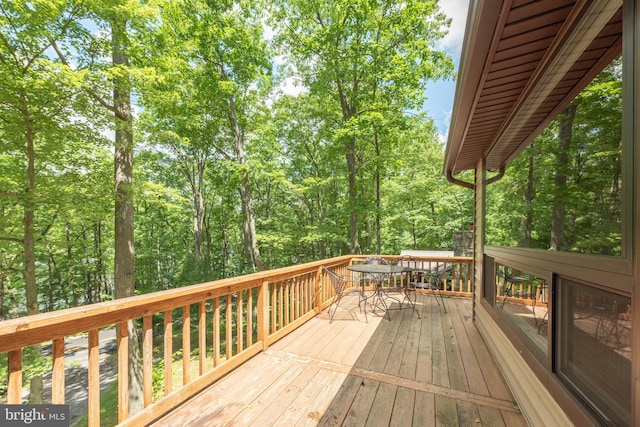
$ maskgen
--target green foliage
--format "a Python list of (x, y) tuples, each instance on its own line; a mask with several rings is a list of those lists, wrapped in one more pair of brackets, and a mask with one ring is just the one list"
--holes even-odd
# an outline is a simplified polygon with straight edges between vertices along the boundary
[[(112, 134), (115, 126), (109, 102), (116, 76), (131, 84), (136, 104), (134, 183), (136, 293), (143, 293), (241, 274), (249, 270), (243, 227), (246, 222), (246, 205), (239, 196), (244, 184), (250, 189), (258, 244), (266, 269), (343, 254), (350, 249), (350, 220), (356, 212), (360, 247), (367, 252), (377, 251), (375, 239), (381, 235), (381, 251), (393, 253), (406, 248), (437, 249), (450, 247), (452, 232), (464, 226), (471, 217), (472, 193), (450, 186), (441, 175), (443, 147), (431, 120), (413, 112), (422, 104), (424, 80), (451, 77), (453, 61), (433, 47), (449, 26), (433, 0), (399, 4), (391, 2), (207, 1), (59, 1), (9, 2), (0, 14), (0, 87), (0, 102), (0, 171), (0, 319), (25, 315), (23, 228), (24, 207), (28, 199), (34, 210), (36, 273), (40, 311), (54, 310), (113, 298), (114, 212)], [(126, 22), (127, 67), (111, 65), (111, 18)], [(27, 198), (27, 135), (34, 142), (35, 185)], [(300, 94), (286, 96), (273, 87), (286, 78), (295, 78), (304, 86)], [(355, 141), (355, 168), (350, 170), (345, 149), (347, 140)], [(272, 39), (266, 39), (264, 23), (272, 19)], [(316, 20), (316, 10), (323, 16), (321, 26)], [(340, 96), (350, 111), (345, 115)]]
[[(558, 250), (591, 254), (616, 255), (621, 254), (622, 176), (621, 127), (622, 109), (621, 64), (619, 58), (611, 64), (583, 90), (573, 102), (576, 110), (571, 126), (571, 139), (567, 150), (560, 146), (559, 126), (562, 120), (567, 120), (567, 114), (562, 114), (547, 127), (522, 154), (513, 161), (502, 180), (489, 186), (487, 198), (487, 242), (493, 245), (516, 246), (550, 249), (553, 229), (561, 230), (562, 244)], [(564, 213), (564, 220), (554, 222), (553, 217), (559, 206)], [(557, 175), (562, 175), (563, 179), (559, 186)]]

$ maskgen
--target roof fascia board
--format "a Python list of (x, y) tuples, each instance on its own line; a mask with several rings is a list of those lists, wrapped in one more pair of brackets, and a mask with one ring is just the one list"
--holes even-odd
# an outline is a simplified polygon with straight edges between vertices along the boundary
[[(470, 121), (471, 113), (475, 108), (484, 82), (488, 74), (490, 65), (495, 53), (502, 29), (505, 24), (508, 10), (511, 6), (512, 0), (470, 0), (466, 26), (467, 30), (465, 34), (454, 100), (453, 113), (449, 128), (448, 142), (446, 148), (443, 174), (448, 177), (452, 176), (456, 169), (455, 165), (459, 156)], [(465, 95), (470, 93), (474, 93), (473, 97)]]

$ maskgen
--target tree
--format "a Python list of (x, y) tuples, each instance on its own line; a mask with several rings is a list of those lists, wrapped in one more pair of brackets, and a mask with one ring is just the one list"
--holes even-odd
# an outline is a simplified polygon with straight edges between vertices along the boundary
[[(93, 24), (107, 31), (111, 35), (110, 43), (105, 43), (100, 34), (94, 35), (84, 26), (78, 26), (67, 46), (51, 43), (61, 62), (84, 78), (84, 90), (98, 103), (113, 115), (114, 143), (114, 198), (115, 202), (114, 221), (114, 298), (133, 296), (135, 289), (134, 260), (133, 187), (133, 122), (131, 97), (133, 69), (130, 65), (130, 57), (133, 49), (131, 36), (134, 32), (132, 26), (144, 27), (152, 14), (140, 4), (126, 0), (87, 2), (84, 18), (90, 19)], [(128, 321), (129, 351), (129, 408), (132, 414), (142, 409), (142, 367), (141, 355), (134, 321)], [(110, 47), (111, 63), (107, 65), (102, 59)], [(69, 57), (75, 55), (76, 66), (71, 67)], [(111, 88), (111, 98), (107, 95)]]
[(362, 160), (364, 134), (372, 135), (368, 128), (372, 122), (364, 117), (372, 112), (390, 117), (403, 114), (405, 110), (419, 107), (424, 96), (422, 84), (426, 79), (435, 79), (452, 75), (453, 64), (446, 54), (433, 49), (436, 40), (444, 35), (449, 22), (438, 10), (437, 2), (429, 0), (399, 4), (391, 1), (364, 2), (349, 0), (337, 2), (292, 0), (278, 2), (274, 16), (276, 24), (282, 27), (279, 42), (312, 94), (328, 101), (325, 121), (335, 120), (335, 141), (342, 147), (347, 166), (350, 220), (349, 230), (350, 252), (357, 253), (361, 250), (359, 231), (361, 216), (359, 202), (364, 186), (358, 185), (358, 175)]
[[(261, 38), (262, 28), (257, 12), (249, 2), (210, 3), (201, 1), (168, 2), (163, 9), (162, 25), (153, 44), (158, 59), (165, 67), (169, 64), (181, 70), (181, 74), (171, 74), (167, 68), (169, 85), (160, 83), (148, 91), (146, 106), (162, 116), (172, 128), (161, 138), (175, 147), (199, 147), (198, 173), (191, 180), (194, 191), (195, 223), (199, 229), (204, 218), (202, 190), (198, 183), (202, 183), (207, 158), (217, 157), (221, 161), (231, 161), (236, 165), (233, 174), (238, 190), (242, 215), (242, 232), (246, 263), (249, 270), (263, 268), (257, 235), (252, 186), (247, 157), (248, 139), (251, 135), (251, 119), (269, 90), (269, 52)], [(163, 93), (180, 104), (180, 108), (170, 108), (158, 98)], [(174, 96), (179, 89), (180, 100)], [(187, 116), (186, 108), (194, 114)], [(193, 234), (198, 240), (200, 232)], [(188, 157), (191, 163), (195, 157)]]
[[(17, 182), (12, 183), (16, 191), (3, 191), (3, 196), (10, 198), (22, 205), (22, 221), (23, 231), (20, 237), (5, 237), (1, 239), (21, 242), (23, 252), (23, 261), (21, 270), (24, 278), (27, 315), (39, 313), (38, 289), (36, 275), (36, 245), (49, 231), (58, 213), (54, 210), (44, 224), (37, 222), (36, 211), (46, 203), (46, 190), (38, 187), (38, 177), (47, 172), (45, 161), (54, 159), (62, 150), (66, 141), (83, 126), (70, 120), (78, 105), (77, 82), (72, 73), (55, 63), (47, 55), (48, 50), (55, 46), (56, 41), (66, 37), (76, 23), (83, 8), (71, 2), (60, 0), (49, 2), (34, 2), (18, 1), (0, 5), (0, 84), (2, 88), (0, 106), (2, 115), (1, 134), (8, 144), (6, 153), (21, 157), (19, 161), (24, 167)], [(31, 380), (30, 402), (41, 403), (42, 378), (37, 374)], [(38, 346), (33, 350), (37, 358), (41, 351)], [(43, 163), (36, 167), (38, 161)]]

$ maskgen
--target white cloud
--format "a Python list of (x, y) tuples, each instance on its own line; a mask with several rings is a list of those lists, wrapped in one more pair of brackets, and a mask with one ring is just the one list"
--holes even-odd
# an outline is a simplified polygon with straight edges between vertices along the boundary
[(438, 48), (445, 50), (450, 53), (455, 60), (459, 58), (463, 41), (466, 23), (468, 6), (469, 0), (441, 0), (439, 3), (440, 9), (452, 20), (448, 35), (444, 39), (439, 42)]
[(283, 94), (288, 95), (295, 96), (301, 93), (309, 91), (302, 83), (299, 78), (293, 77), (288, 77), (279, 85), (279, 89)]

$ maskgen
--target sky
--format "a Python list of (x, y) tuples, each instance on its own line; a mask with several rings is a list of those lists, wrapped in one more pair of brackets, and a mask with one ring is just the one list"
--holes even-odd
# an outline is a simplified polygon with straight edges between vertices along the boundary
[[(431, 118), (433, 118), (441, 136), (442, 142), (446, 141), (450, 122), (456, 83), (453, 79), (448, 81), (428, 82), (425, 89), (427, 100), (423, 106)], [(441, 9), (452, 21), (449, 33), (436, 47), (447, 52), (454, 61), (457, 73), (466, 23), (468, 0), (440, 0), (439, 3)]]

